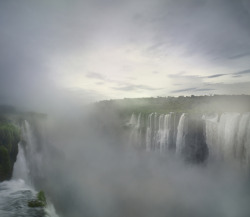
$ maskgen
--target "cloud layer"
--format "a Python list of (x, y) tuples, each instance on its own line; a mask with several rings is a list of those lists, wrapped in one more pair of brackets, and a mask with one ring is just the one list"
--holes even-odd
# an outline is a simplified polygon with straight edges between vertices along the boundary
[[(174, 95), (182, 92), (186, 94), (196, 94), (202, 90), (202, 94), (212, 94), (229, 93), (226, 87), (231, 85), (237, 94), (250, 92), (250, 88), (243, 89), (240, 84), (249, 82), (250, 54), (250, 4), (248, 0), (168, 0), (144, 1), (140, 0), (132, 1), (94, 0), (54, 1), (21, 1), (0, 1), (0, 21), (1, 29), (0, 46), (0, 99), (1, 103), (28, 105), (35, 107), (40, 107), (44, 105), (75, 103), (112, 98), (157, 96), (162, 95)], [(176, 84), (180, 85), (180, 89), (176, 90)]]

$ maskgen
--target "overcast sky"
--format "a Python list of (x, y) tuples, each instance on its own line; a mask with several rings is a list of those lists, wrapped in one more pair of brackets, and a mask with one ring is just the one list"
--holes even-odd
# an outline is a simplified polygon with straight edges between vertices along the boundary
[(0, 102), (11, 104), (27, 103), (38, 107), (55, 103), (63, 106), (65, 102), (69, 104), (114, 98), (164, 96), (218, 94), (250, 94), (250, 0), (101, 0), (0, 0)]

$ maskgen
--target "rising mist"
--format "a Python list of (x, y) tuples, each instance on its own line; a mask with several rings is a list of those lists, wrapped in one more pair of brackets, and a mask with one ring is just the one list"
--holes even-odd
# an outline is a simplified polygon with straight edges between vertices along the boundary
[(32, 159), (31, 166), (35, 168), (31, 174), (33, 182), (38, 189), (44, 189), (54, 205), (59, 215), (67, 217), (88, 216), (155, 216), (160, 217), (169, 216), (248, 216), (250, 211), (248, 206), (249, 196), (248, 172), (241, 165), (233, 160), (229, 161), (206, 161), (200, 164), (188, 162), (171, 152), (165, 153), (134, 149), (131, 145), (128, 132), (123, 128), (126, 121), (113, 112), (102, 112), (92, 109), (81, 114), (78, 119), (66, 118), (51, 118), (30, 124), (37, 127), (32, 129), (36, 151), (31, 154), (37, 156)]

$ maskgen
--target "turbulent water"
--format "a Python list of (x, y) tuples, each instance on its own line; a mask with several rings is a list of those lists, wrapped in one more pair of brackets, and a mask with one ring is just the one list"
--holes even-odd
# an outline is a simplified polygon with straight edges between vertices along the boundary
[(26, 157), (28, 155), (30, 156), (36, 153), (31, 153), (34, 147), (32, 136), (32, 132), (29, 124), (26, 120), (22, 127), (22, 133), (23, 141), (18, 144), (18, 153), (16, 162), (14, 166), (13, 175), (11, 180), (0, 183), (0, 216), (3, 217), (58, 217), (54, 208), (50, 201), (48, 201), (48, 205), (44, 208), (32, 208), (28, 206), (28, 201), (36, 199), (37, 191), (36, 191), (32, 182), (31, 176), (32, 176)]

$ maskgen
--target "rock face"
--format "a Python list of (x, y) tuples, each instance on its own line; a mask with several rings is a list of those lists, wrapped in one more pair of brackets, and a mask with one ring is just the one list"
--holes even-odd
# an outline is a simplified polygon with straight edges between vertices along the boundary
[[(204, 121), (196, 116), (191, 116), (186, 114), (182, 114), (178, 128), (178, 130), (176, 148), (177, 153), (181, 155), (185, 160), (192, 162), (198, 163), (202, 162), (207, 158), (208, 154), (208, 149), (204, 133)], [(180, 122), (185, 122), (183, 123)]]
[(0, 181), (2, 181), (10, 179), (12, 174), (14, 163), (16, 159), (18, 152), (18, 144), (20, 140), (20, 132), (18, 128), (6, 120), (1, 120), (0, 123)]

